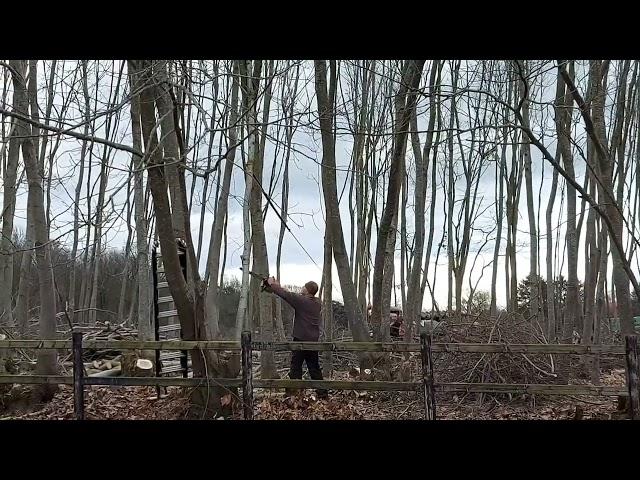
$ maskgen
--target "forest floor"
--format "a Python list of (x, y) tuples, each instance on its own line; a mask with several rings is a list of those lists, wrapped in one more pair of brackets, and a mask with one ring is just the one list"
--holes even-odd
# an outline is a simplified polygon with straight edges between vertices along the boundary
[[(279, 420), (418, 420), (424, 417), (422, 395), (412, 392), (358, 392), (354, 391), (332, 392), (328, 400), (318, 400), (312, 390), (289, 398), (280, 393), (256, 391), (254, 412), (256, 419)], [(437, 413), (439, 419), (456, 420), (561, 420), (596, 419), (600, 420), (623, 419), (627, 416), (617, 410), (616, 399), (611, 397), (523, 396), (509, 398), (505, 395), (485, 395), (482, 404), (476, 394), (459, 397), (448, 394), (447, 398), (438, 398)], [(100, 420), (170, 420), (186, 418), (187, 399), (182, 388), (170, 387), (166, 396), (157, 399), (154, 387), (89, 387), (85, 394), (85, 414), (87, 419)], [(43, 406), (32, 405), (27, 400), (28, 387), (15, 386), (10, 395), (25, 397), (23, 402), (15, 401), (10, 403), (10, 407), (0, 412), (0, 419), (69, 420), (74, 419), (73, 404), (73, 393), (70, 386), (62, 386), (52, 401)], [(624, 370), (614, 370), (602, 375), (603, 385), (624, 385)], [(241, 419), (241, 410), (238, 405), (234, 419)]]

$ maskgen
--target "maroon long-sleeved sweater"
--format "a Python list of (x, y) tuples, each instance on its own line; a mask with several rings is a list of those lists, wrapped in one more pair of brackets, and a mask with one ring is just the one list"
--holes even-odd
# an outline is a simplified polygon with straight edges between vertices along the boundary
[(270, 287), (273, 292), (287, 302), (294, 308), (295, 312), (293, 332), (293, 337), (298, 340), (305, 341), (317, 342), (319, 338), (320, 328), (320, 321), (321, 303), (319, 299), (315, 297), (307, 296), (286, 291), (281, 286), (272, 285)]

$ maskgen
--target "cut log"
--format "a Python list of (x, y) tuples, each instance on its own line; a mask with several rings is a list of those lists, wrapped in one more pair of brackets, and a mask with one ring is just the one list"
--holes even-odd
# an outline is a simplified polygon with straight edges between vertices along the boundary
[(153, 367), (153, 362), (147, 359), (138, 359), (136, 363), (136, 369), (141, 371), (141, 373), (150, 374), (152, 373)]
[(374, 375), (372, 370), (368, 368), (366, 368), (361, 371), (360, 379), (363, 380), (373, 380)]
[(148, 359), (142, 358), (136, 353), (124, 353), (121, 358), (121, 367), (123, 376), (139, 377), (154, 376), (154, 365), (152, 361)]
[(121, 366), (117, 366), (113, 368), (106, 370), (98, 371), (94, 373), (88, 375), (88, 376), (93, 377), (107, 377), (120, 376), (122, 371)]

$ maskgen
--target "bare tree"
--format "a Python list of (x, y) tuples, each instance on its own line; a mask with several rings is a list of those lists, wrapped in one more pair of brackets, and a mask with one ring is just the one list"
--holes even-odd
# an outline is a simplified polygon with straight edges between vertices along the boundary
[[(73, 207), (74, 217), (73, 241), (72, 245), (71, 254), (72, 266), (68, 293), (70, 317), (73, 321), (75, 308), (77, 304), (76, 299), (76, 287), (77, 281), (76, 266), (80, 229), (80, 198), (82, 189), (88, 140), (82, 140), (79, 164), (79, 173), (76, 187)], [(88, 87), (88, 77), (87, 60), (81, 61), (81, 69), (82, 87), (84, 103), (84, 136), (88, 135), (89, 131), (91, 112), (91, 108)]]
[[(387, 242), (395, 242), (395, 225), (397, 225), (397, 212), (400, 189), (404, 175), (404, 167), (406, 144), (410, 121), (417, 99), (416, 91), (419, 85), (425, 60), (410, 60), (403, 63), (400, 83), (395, 100), (395, 110), (394, 143), (389, 174), (389, 188), (387, 192), (387, 200), (383, 210), (379, 228), (374, 264), (371, 320), (374, 330), (374, 335), (377, 339), (381, 339), (384, 332), (381, 330), (383, 309), (386, 298), (390, 298), (391, 291), (383, 291), (385, 252), (389, 247)], [(388, 326), (388, 321), (384, 324)]]
[(219, 323), (219, 293), (218, 272), (220, 268), (221, 248), (224, 227), (228, 214), (228, 204), (233, 168), (235, 159), (238, 127), (238, 93), (239, 89), (238, 72), (238, 62), (234, 62), (231, 95), (231, 101), (229, 123), (230, 127), (228, 141), (228, 150), (225, 155), (224, 176), (218, 200), (216, 212), (212, 226), (210, 244), (207, 265), (207, 269), (210, 274), (206, 300), (207, 327), (210, 332), (211, 338), (219, 338), (221, 333), (225, 339), (231, 334), (235, 338), (235, 332), (220, 332)]
[[(421, 151), (418, 130), (417, 115), (413, 114), (411, 128), (411, 140), (415, 165), (414, 212), (414, 227), (415, 235), (413, 251), (413, 260), (407, 282), (407, 304), (403, 306), (405, 320), (407, 324), (405, 330), (405, 340), (410, 341), (413, 337), (413, 326), (418, 324), (424, 296), (424, 289), (420, 288), (421, 273), (427, 278), (430, 250), (428, 249), (424, 272), (421, 271), (425, 239), (425, 222), (426, 196), (428, 183), (429, 163), (433, 142), (436, 117), (438, 111), (436, 107), (436, 83), (440, 69), (440, 62), (436, 60), (431, 64), (429, 79), (429, 118), (427, 128), (427, 136)], [(433, 182), (431, 186), (434, 195), (436, 190)], [(433, 235), (433, 230), (430, 228), (430, 239)], [(432, 165), (432, 173), (437, 169)]]
[[(39, 333), (41, 338), (55, 338), (56, 318), (56, 306), (53, 273), (51, 265), (49, 235), (46, 220), (44, 201), (43, 178), (38, 163), (37, 154), (39, 145), (38, 141), (39, 137), (37, 132), (22, 121), (17, 121), (16, 126), (18, 134), (22, 139), (22, 152), (29, 185), (29, 196), (31, 200), (28, 207), (28, 215), (33, 221), (34, 242), (40, 297)], [(32, 96), (37, 90), (37, 86), (33, 83), (31, 88), (27, 88), (26, 79), (26, 61), (12, 60), (10, 64), (12, 68), (14, 95), (18, 97), (15, 103), (17, 112), (27, 116), (28, 106), (36, 103)], [(40, 350), (38, 354), (36, 370), (39, 375), (54, 375), (57, 370), (57, 352), (53, 350)], [(41, 401), (47, 401), (51, 399), (57, 390), (57, 386), (45, 384), (39, 386), (34, 392), (37, 399)], [(29, 77), (29, 82), (35, 82), (37, 77), (36, 72), (32, 71)], [(30, 68), (35, 68), (35, 63), (31, 63)], [(33, 109), (31, 113), (33, 119)]]
[[(531, 153), (530, 142), (525, 138), (520, 152), (523, 158), (525, 180), (527, 209), (529, 222), (530, 254), (529, 253), (530, 267), (529, 277), (532, 285), (530, 296), (530, 313), (529, 317), (532, 322), (537, 322), (540, 308), (539, 305), (539, 293), (540, 285), (537, 268), (538, 268), (538, 242), (535, 211), (534, 207), (531, 163)], [(522, 116), (525, 127), (530, 128), (529, 98), (531, 86), (531, 82), (525, 82), (522, 78), (528, 75), (528, 66), (527, 62), (516, 61), (517, 68), (521, 77), (520, 86), (520, 101), (522, 105)]]
[[(145, 215), (146, 207), (144, 192), (144, 166), (143, 158), (135, 155), (132, 158), (132, 166), (134, 170), (134, 199), (136, 235), (137, 267), (137, 310), (136, 315), (139, 340), (150, 340), (154, 338), (154, 333), (151, 314), (152, 310), (151, 299), (152, 301), (149, 264), (148, 243), (148, 223)], [(132, 97), (130, 107), (132, 140), (133, 146), (137, 151), (142, 151), (142, 139), (140, 105), (140, 97), (136, 92), (140, 89), (141, 85), (136, 68), (129, 60), (128, 65), (130, 92)]]
[[(162, 62), (132, 62), (128, 63), (140, 77), (141, 87), (139, 92), (141, 125), (145, 148), (145, 157), (154, 207), (157, 233), (162, 251), (167, 282), (180, 319), (183, 338), (187, 340), (207, 339), (204, 310), (204, 288), (195, 265), (195, 252), (190, 230), (189, 216), (185, 214), (187, 206), (183, 166), (179, 171), (177, 165), (182, 163), (178, 145), (179, 134), (176, 130), (175, 117), (176, 111), (172, 103), (166, 80), (166, 64)], [(219, 356), (209, 351), (191, 350), (194, 377), (205, 377), (209, 375), (228, 375), (225, 364)], [(206, 412), (211, 410), (221, 413), (229, 409), (219, 402), (224, 391), (219, 387), (196, 389), (191, 401)], [(165, 172), (167, 162), (173, 162), (178, 178), (177, 188), (173, 190), (176, 202), (170, 206), (168, 192), (170, 177)], [(177, 243), (183, 243), (187, 251), (187, 279), (183, 274), (178, 255)], [(156, 105), (160, 121), (163, 138), (161, 152), (156, 131)], [(181, 211), (181, 224), (176, 223), (175, 211)]]
[[(276, 257), (276, 277), (280, 281), (281, 272), (282, 246), (287, 223), (289, 196), (289, 168), (292, 149), (292, 143), (296, 128), (294, 121), (294, 108), (298, 92), (298, 84), (300, 69), (299, 63), (295, 69), (292, 89), (289, 85), (291, 81), (287, 75), (282, 82), (282, 112), (286, 119), (285, 132), (285, 140), (284, 169), (282, 181), (281, 222), (278, 239), (278, 243)], [(275, 300), (275, 321), (278, 335), (281, 340), (285, 340), (285, 335), (283, 323), (283, 305), (281, 300), (278, 296)], [(331, 299), (330, 292), (329, 299)]]
[[(253, 260), (253, 270), (260, 275), (267, 276), (269, 272), (268, 258), (262, 213), (262, 187), (264, 148), (261, 144), (264, 134), (260, 132), (257, 119), (257, 106), (262, 70), (262, 61), (258, 60), (252, 63), (251, 67), (245, 63), (240, 64), (240, 72), (242, 79), (241, 85), (243, 93), (243, 99), (247, 113), (247, 130), (249, 135), (248, 162), (252, 164), (251, 170), (246, 172), (247, 177), (245, 181), (254, 183), (249, 200), (250, 204)], [(260, 330), (260, 338), (264, 341), (272, 341), (273, 335), (272, 300), (267, 294), (260, 292), (258, 296), (258, 314)], [(273, 352), (262, 352), (261, 358), (262, 378), (275, 378), (277, 374)], [(264, 96), (265, 100), (264, 109), (268, 112), (269, 106), (271, 81), (268, 81)], [(271, 63), (267, 77), (271, 75), (273, 66)]]
[[(99, 189), (95, 217), (95, 221), (94, 242), (92, 250), (92, 264), (93, 268), (92, 285), (88, 287), (90, 292), (89, 299), (89, 325), (95, 325), (97, 318), (98, 281), (101, 275), (100, 271), (101, 265), (100, 256), (102, 255), (103, 241), (103, 231), (105, 219), (105, 200), (106, 192), (109, 176), (109, 169), (113, 149), (104, 144), (102, 151)], [(122, 74), (122, 68), (116, 80), (115, 91), (112, 78), (110, 89), (109, 107), (114, 106), (117, 102), (121, 84)], [(109, 113), (106, 118), (105, 133), (107, 138), (117, 130), (119, 116)]]
[[(17, 183), (17, 175), (21, 142), (18, 135), (17, 120), (12, 119), (9, 133), (8, 148), (5, 167), (3, 173), (2, 228), (0, 242), (0, 280), (3, 285), (13, 285), (13, 258), (15, 250), (12, 240), (13, 227), (16, 203)], [(12, 308), (11, 288), (0, 288), (0, 323), (12, 327), (14, 323)], [(14, 94), (12, 101), (12, 109), (16, 112), (19, 108), (18, 102), (19, 96)]]
[[(614, 161), (607, 146), (604, 119), (605, 81), (609, 65), (608, 61), (590, 61), (589, 74), (593, 81), (593, 92), (590, 107), (585, 103), (570, 76), (560, 61), (559, 70), (570, 90), (574, 100), (578, 106), (585, 124), (585, 128), (594, 145), (598, 160), (600, 183), (602, 195), (608, 199), (602, 212), (606, 215), (602, 218), (606, 222), (610, 238), (615, 247), (613, 251), (613, 280), (615, 285), (617, 302), (619, 309), (622, 332), (626, 335), (634, 333), (630, 307), (629, 280), (633, 284), (636, 295), (640, 295), (640, 287), (626, 257), (622, 245), (623, 219), (620, 207), (613, 194), (613, 180), (612, 176)], [(592, 207), (594, 201), (589, 197)]]
[[(331, 249), (331, 238), (325, 234), (324, 245), (324, 255), (322, 289), (321, 293), (322, 299), (322, 313), (324, 340), (329, 342), (333, 342), (333, 330), (334, 326), (333, 321), (332, 289), (333, 289), (332, 276), (332, 265), (333, 261)], [(332, 351), (326, 351), (323, 360), (323, 377), (330, 380), (333, 370)], [(328, 230), (328, 226), (324, 229)]]
[(346, 314), (353, 337), (357, 341), (365, 341), (370, 338), (366, 331), (365, 324), (357, 297), (355, 286), (350, 273), (350, 267), (345, 244), (339, 210), (335, 170), (336, 166), (335, 155), (335, 136), (333, 129), (335, 112), (334, 107), (337, 81), (336, 62), (330, 61), (330, 73), (329, 84), (327, 89), (327, 66), (324, 60), (314, 60), (315, 72), (316, 100), (318, 107), (323, 152), (322, 159), (322, 183), (326, 214), (326, 220), (330, 235), (334, 258), (336, 263)]
[[(504, 126), (501, 131), (503, 141), (500, 150), (500, 155), (496, 155), (496, 172), (495, 176), (496, 190), (496, 202), (495, 202), (497, 231), (494, 249), (491, 286), (491, 294), (490, 315), (493, 322), (497, 321), (497, 287), (498, 263), (503, 230), (504, 212), (504, 188), (507, 166), (507, 149), (508, 127)], [(503, 116), (508, 115), (508, 111), (503, 106)], [(507, 89), (511, 90), (511, 85), (509, 82)], [(500, 89), (498, 94), (503, 93)], [(507, 264), (507, 258), (504, 263)]]

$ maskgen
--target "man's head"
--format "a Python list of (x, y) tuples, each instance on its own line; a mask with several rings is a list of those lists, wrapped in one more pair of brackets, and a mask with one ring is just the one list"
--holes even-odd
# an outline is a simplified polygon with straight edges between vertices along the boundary
[(310, 281), (305, 284), (305, 285), (302, 289), (302, 294), (305, 295), (315, 296), (315, 295), (318, 291), (318, 286), (316, 282)]

